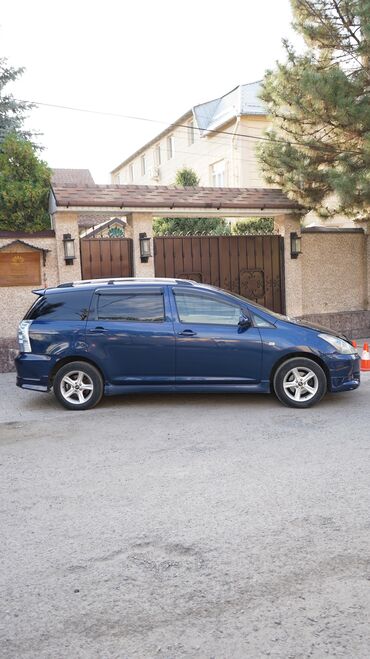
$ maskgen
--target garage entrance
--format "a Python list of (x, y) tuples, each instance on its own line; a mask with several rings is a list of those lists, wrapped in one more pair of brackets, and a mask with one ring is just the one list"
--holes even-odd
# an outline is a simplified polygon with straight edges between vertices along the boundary
[(185, 237), (160, 237), (154, 239), (154, 264), (156, 277), (165, 277), (186, 278), (213, 285), (237, 293), (257, 302), (278, 313), (285, 313), (284, 284), (284, 242), (282, 237), (277, 235), (259, 235), (254, 236), (207, 236)]

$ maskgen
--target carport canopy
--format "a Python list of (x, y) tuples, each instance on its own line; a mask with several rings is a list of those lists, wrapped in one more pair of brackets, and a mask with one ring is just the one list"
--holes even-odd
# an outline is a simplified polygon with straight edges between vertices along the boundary
[[(276, 216), (304, 212), (304, 208), (286, 196), (280, 189), (268, 188), (240, 188), (186, 187), (123, 185), (113, 185), (69, 186), (53, 186), (51, 192), (50, 213), (65, 211), (83, 213), (111, 212), (123, 215), (133, 213), (149, 213), (153, 216), (170, 217), (217, 217)], [(96, 215), (90, 225), (97, 224)], [(85, 219), (84, 226), (88, 225)]]

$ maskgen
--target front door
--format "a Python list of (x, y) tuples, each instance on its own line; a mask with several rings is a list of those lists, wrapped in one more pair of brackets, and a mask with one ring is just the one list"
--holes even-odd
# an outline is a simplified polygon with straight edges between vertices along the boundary
[(165, 300), (166, 294), (165, 289), (158, 287), (125, 287), (120, 290), (116, 284), (111, 287), (105, 287), (95, 292), (93, 312), (87, 323), (86, 336), (88, 350), (102, 369), (108, 382), (114, 385), (142, 385), (169, 384), (174, 382), (175, 368), (175, 343), (173, 325)]
[(262, 348), (259, 330), (252, 326), (247, 329), (240, 328), (241, 308), (239, 304), (230, 301), (216, 293), (186, 290), (175, 287), (172, 290), (176, 313), (175, 318), (176, 354), (176, 384), (198, 384), (221, 385), (229, 384), (242, 385), (254, 384), (260, 381), (261, 375)]

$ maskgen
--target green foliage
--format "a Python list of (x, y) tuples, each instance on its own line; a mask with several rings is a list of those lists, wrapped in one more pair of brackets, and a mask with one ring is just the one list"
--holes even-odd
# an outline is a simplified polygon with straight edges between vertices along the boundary
[(123, 229), (120, 227), (110, 227), (108, 230), (108, 234), (109, 238), (123, 238), (125, 237), (125, 233)]
[(184, 168), (177, 171), (176, 175), (175, 184), (181, 187), (197, 187), (199, 184), (199, 178), (196, 173), (193, 169), (184, 167)]
[(48, 212), (48, 203), (50, 180), (51, 173), (46, 164), (37, 157), (33, 145), (29, 142), (14, 134), (9, 134), (2, 143), (0, 147), (0, 229), (13, 231), (20, 230), (33, 232), (50, 227), (50, 218)]
[(32, 133), (23, 130), (22, 128), (26, 113), (34, 106), (25, 102), (16, 100), (12, 94), (6, 93), (5, 88), (9, 82), (14, 82), (23, 72), (24, 68), (15, 68), (8, 65), (7, 59), (0, 57), (0, 144), (9, 133), (16, 133), (25, 139), (31, 139)]
[(231, 231), (234, 235), (269, 234), (273, 234), (274, 230), (274, 220), (271, 218), (263, 217), (261, 218), (257, 218), (241, 220), (232, 225)]
[(267, 182), (280, 187), (291, 197), (325, 217), (340, 212), (349, 216), (368, 217), (370, 210), (370, 0), (291, 0), (295, 19), (294, 27), (304, 38), (307, 48), (305, 54), (297, 55), (291, 45), (285, 41), (286, 63), (277, 65), (276, 71), (268, 71), (265, 77), (261, 97), (265, 102), (274, 125), (267, 135), (271, 141), (263, 142), (259, 148), (259, 157)]
[(221, 218), (158, 218), (153, 221), (153, 232), (155, 236), (174, 236), (207, 235), (230, 235), (230, 227), (227, 221)]
[[(153, 232), (155, 236), (175, 236), (208, 235), (230, 235), (230, 228), (228, 222), (222, 218), (158, 218), (153, 221)], [(195, 171), (190, 168), (185, 167), (177, 171), (176, 176), (176, 185), (183, 187), (197, 187), (199, 184), (199, 179)]]

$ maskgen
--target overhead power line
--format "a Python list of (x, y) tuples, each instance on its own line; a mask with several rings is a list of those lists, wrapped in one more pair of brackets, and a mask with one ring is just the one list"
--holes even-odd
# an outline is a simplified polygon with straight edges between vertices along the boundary
[[(167, 125), (169, 130), (179, 127), (189, 129), (215, 134), (229, 135), (233, 137), (239, 137), (259, 141), (287, 144), (287, 142), (292, 146), (305, 146), (308, 148), (320, 151), (328, 151), (337, 153), (338, 155), (344, 153), (343, 151), (332, 147), (328, 148), (323, 145), (305, 145), (299, 142), (281, 139), (276, 139), (269, 137), (259, 136), (223, 130), (203, 128), (193, 125), (183, 124), (175, 122), (169, 125), (164, 121), (151, 118), (97, 110), (92, 110), (84, 108), (33, 101), (27, 101), (23, 99), (14, 99), (18, 102), (28, 103), (39, 106), (97, 115), (113, 117), (126, 119)], [(346, 150), (346, 153), (358, 153), (358, 150)]]

